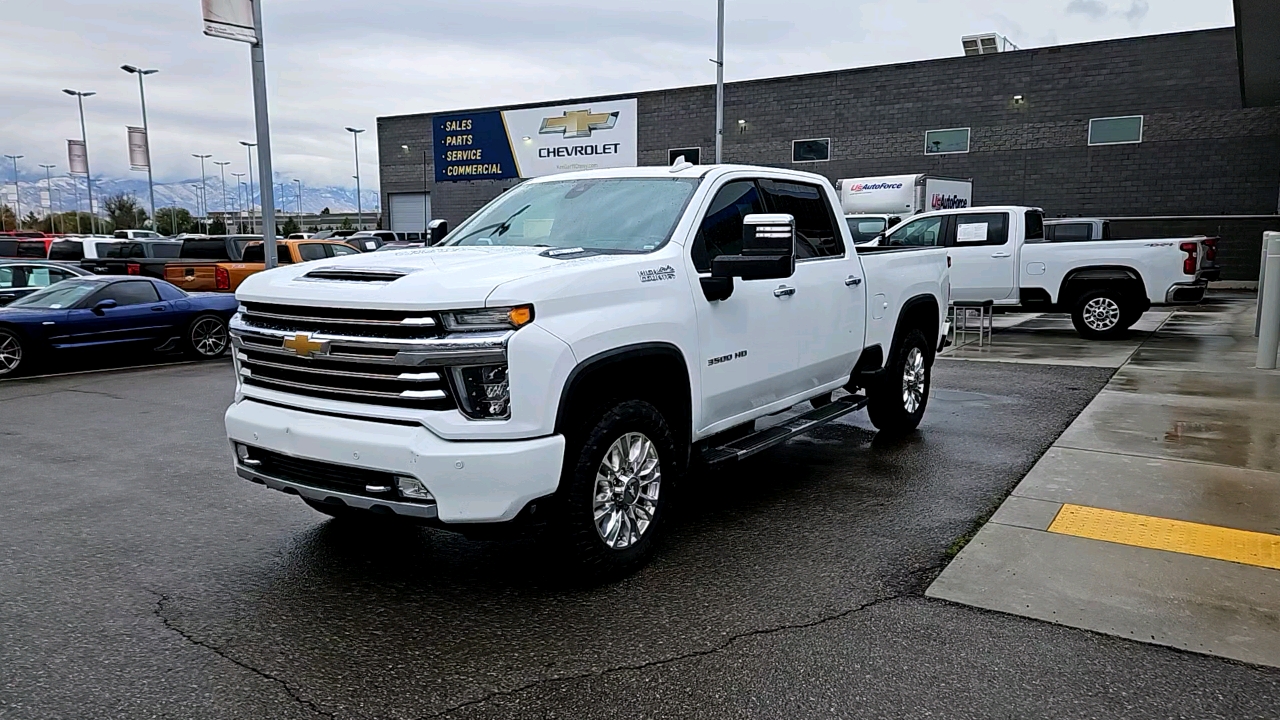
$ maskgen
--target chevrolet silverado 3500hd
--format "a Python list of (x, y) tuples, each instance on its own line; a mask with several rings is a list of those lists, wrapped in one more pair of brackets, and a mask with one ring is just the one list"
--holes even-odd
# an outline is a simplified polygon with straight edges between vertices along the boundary
[[(684, 165), (668, 168), (631, 168), (570, 173), (526, 181), (490, 203), (434, 247), (357, 256), (268, 271), (248, 278), (236, 292), (242, 308), (232, 323), (238, 391), (225, 419), (237, 472), (246, 479), (301, 496), (311, 507), (333, 516), (380, 514), (414, 518), (457, 529), (533, 519), (566, 541), (565, 547), (592, 572), (613, 573), (633, 568), (647, 557), (668, 511), (669, 490), (691, 464), (736, 461), (865, 406), (879, 429), (898, 433), (916, 428), (928, 402), (931, 367), (947, 333), (948, 262), (945, 248), (853, 248), (833, 187), (819, 175), (760, 167)], [(757, 433), (754, 422), (808, 401), (814, 408)]]

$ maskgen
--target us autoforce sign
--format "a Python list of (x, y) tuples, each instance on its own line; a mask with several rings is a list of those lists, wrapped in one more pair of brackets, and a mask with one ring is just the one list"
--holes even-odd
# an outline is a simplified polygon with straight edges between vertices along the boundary
[(629, 99), (561, 106), (436, 116), (433, 126), (436, 182), (536, 177), (578, 170), (635, 166), (637, 162), (637, 100)]

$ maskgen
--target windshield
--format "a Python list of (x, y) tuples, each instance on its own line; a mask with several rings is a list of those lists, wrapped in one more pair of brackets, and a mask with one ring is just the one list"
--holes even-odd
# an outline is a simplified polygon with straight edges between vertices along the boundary
[(525, 184), (511, 190), (458, 227), (443, 244), (468, 246), (487, 245), (575, 248), (632, 252), (648, 252), (665, 244), (698, 184), (698, 180), (682, 178), (601, 178)]
[(63, 309), (71, 307), (97, 289), (102, 286), (102, 282), (97, 280), (81, 280), (69, 279), (50, 286), (11, 303), (9, 307), (25, 307), (35, 309)]
[(885, 231), (887, 223), (885, 219), (877, 218), (859, 218), (853, 217), (847, 219), (853, 243), (858, 244), (869, 242)]

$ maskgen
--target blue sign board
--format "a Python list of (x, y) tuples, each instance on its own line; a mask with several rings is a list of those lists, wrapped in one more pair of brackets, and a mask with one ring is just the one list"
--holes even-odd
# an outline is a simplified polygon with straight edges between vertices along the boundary
[(500, 111), (483, 112), (435, 117), (433, 126), (435, 178), (438, 182), (519, 178), (519, 171), (514, 158), (510, 139)]

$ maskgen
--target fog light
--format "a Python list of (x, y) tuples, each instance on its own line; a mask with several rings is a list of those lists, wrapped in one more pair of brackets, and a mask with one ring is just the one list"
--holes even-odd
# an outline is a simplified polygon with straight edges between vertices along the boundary
[(434, 497), (428, 490), (422, 482), (416, 478), (408, 476), (396, 476), (396, 482), (397, 488), (401, 496), (411, 499), (418, 500), (434, 501)]
[(508, 382), (507, 365), (495, 365), (454, 368), (453, 372), (463, 412), (470, 417), (477, 419), (506, 419), (510, 413), (510, 392)]
[(250, 450), (248, 446), (237, 443), (235, 446), (236, 452), (241, 464), (251, 467), (256, 467), (262, 465), (260, 460), (251, 459)]

